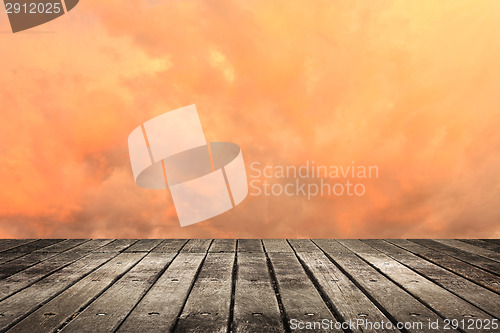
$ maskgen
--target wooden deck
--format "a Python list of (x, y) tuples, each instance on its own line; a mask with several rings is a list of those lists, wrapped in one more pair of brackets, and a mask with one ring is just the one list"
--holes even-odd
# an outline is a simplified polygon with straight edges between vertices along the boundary
[[(500, 332), (500, 240), (319, 240), (297, 239), (284, 240), (228, 239), (212, 239), (76, 240), (33, 239), (29, 240), (0, 240), (0, 331), (21, 332), (279, 332)], [(397, 325), (407, 326), (398, 330)]]

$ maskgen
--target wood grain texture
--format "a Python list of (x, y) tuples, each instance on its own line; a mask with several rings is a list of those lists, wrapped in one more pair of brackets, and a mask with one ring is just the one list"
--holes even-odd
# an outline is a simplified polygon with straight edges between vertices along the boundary
[(284, 332), (284, 326), (275, 292), (273, 288), (270, 274), (268, 268), (265, 254), (260, 252), (243, 252), (238, 254), (237, 275), (237, 279), (235, 287), (235, 295), (233, 328), (235, 332), (243, 332), (247, 333), (260, 332)]
[[(434, 310), (444, 318), (461, 320), (465, 317), (484, 318), (490, 320), (494, 318), (492, 316), (465, 301), (447, 290), (441, 287), (381, 252), (358, 240), (340, 240), (339, 242), (348, 248), (377, 269), (413, 296)], [(492, 332), (492, 330), (475, 329), (474, 332)]]
[(500, 317), (500, 295), (497, 294), (483, 287), (441, 267), (418, 257), (394, 245), (382, 240), (366, 240), (365, 242), (374, 248), (379, 250), (410, 268), (424, 277), (430, 280), (486, 312), (495, 317)]
[(262, 241), (266, 252), (269, 253), (274, 253), (272, 252), (280, 253), (278, 252), (292, 253), (293, 251), (289, 244), (288, 244), (287, 240), (283, 239), (263, 239)]
[(0, 242), (0, 252), (3, 252), (28, 243), (35, 241), (35, 239), (1, 239)]
[[(0, 332), (190, 332), (292, 332), (299, 328), (301, 332), (335, 331), (358, 332), (457, 332), (452, 329), (444, 330), (444, 318), (463, 320), (491, 320), (500, 318), (499, 240), (399, 240), (219, 239), (68, 239), (64, 240), (0, 240)], [(498, 332), (490, 328), (473, 329), (462, 327), (459, 332)], [(395, 326), (403, 322), (412, 325), (399, 331)], [(429, 321), (439, 323), (440, 329), (428, 328)]]
[(431, 249), (408, 240), (387, 240), (390, 242), (423, 258), (440, 266), (456, 273), (495, 292), (500, 293), (500, 277), (470, 264), (455, 258), (439, 251)]
[(442, 243), (434, 240), (426, 239), (416, 239), (411, 241), (416, 243), (441, 252), (447, 255), (468, 263), (490, 272), (497, 275), (500, 275), (500, 265), (495, 261), (484, 257), (477, 254), (462, 250)]
[(79, 314), (67, 325), (61, 330), (64, 332), (111, 332), (115, 330), (142, 297), (172, 260), (174, 254), (150, 253), (136, 265)]
[(139, 240), (133, 239), (117, 239), (103, 245), (92, 251), (96, 252), (111, 253), (122, 252), (124, 251), (134, 244)]
[[(311, 321), (326, 320), (334, 323), (338, 322), (323, 300), (320, 293), (314, 286), (313, 282), (310, 280), (293, 252), (272, 252), (268, 253), (278, 288), (280, 297), (286, 314), (286, 320), (290, 326), (296, 321)], [(304, 329), (303, 332), (316, 332), (317, 328), (311, 329)], [(341, 332), (341, 330), (331, 330), (335, 331)]]
[(240, 239), (239, 238), (237, 247), (238, 245), (237, 251), (240, 252), (263, 252), (263, 249), (261, 240), (257, 239)]
[(209, 252), (216, 252), (214, 253), (221, 252), (235, 252), (236, 250), (236, 245), (237, 241), (234, 239), (214, 239), (209, 249)]
[[(374, 303), (344, 274), (322, 253), (318, 253), (314, 251), (301, 251), (300, 247), (296, 247), (292, 244), (299, 257), (311, 274), (338, 314), (342, 321), (355, 321), (368, 319), (375, 322), (386, 322), (390, 321)], [(372, 327), (368, 327), (362, 332), (399, 332), (396, 328), (388, 329), (389, 328), (376, 329)]]
[(183, 239), (167, 239), (165, 240), (164, 240), (157, 246), (152, 250), (152, 252), (159, 253), (178, 253), (187, 242), (189, 240)]
[(146, 254), (142, 253), (121, 253), (110, 261), (70, 287), (43, 306), (35, 311), (22, 321), (9, 330), (12, 332), (51, 332), (56, 330), (68, 320), (75, 318), (79, 311), (80, 311), (97, 297), (139, 261)]
[(209, 239), (190, 239), (183, 247), (180, 252), (189, 253), (203, 253), (207, 252), (213, 240)]
[(124, 250), (124, 252), (148, 252), (150, 251), (160, 244), (163, 241), (160, 239), (143, 239), (138, 241), (131, 246)]
[(485, 241), (486, 240), (474, 239), (459, 239), (459, 241), (463, 242), (490, 250), (498, 253), (499, 251), (500, 253), (500, 245)]
[(470, 244), (451, 239), (438, 239), (434, 241), (438, 242), (460, 250), (468, 252), (472, 254), (476, 254), (481, 256), (495, 261), (500, 262), (500, 253), (487, 249)]
[(109, 260), (115, 255), (106, 253), (96, 253), (88, 256), (56, 272), (0, 302), (0, 332), (12, 326), (41, 306), (71, 286), (82, 278), (89, 274), (95, 269)]
[(175, 330), (179, 332), (206, 332), (206, 327), (210, 327), (210, 332), (226, 332), (229, 326), (230, 321), (230, 309), (232, 289), (232, 274), (235, 257), (235, 253), (209, 253), (204, 262), (197, 278), (176, 325)]
[[(329, 258), (340, 266), (344, 273), (348, 275), (350, 279), (354, 281), (358, 287), (362, 289), (379, 308), (384, 309), (386, 315), (390, 316), (393, 321), (405, 323), (415, 321), (438, 321), (441, 327), (445, 326), (443, 320), (437, 313), (431, 310), (414, 297), (360, 258), (356, 254), (334, 240), (313, 240), (327, 254)], [(407, 329), (408, 332), (433, 332), (433, 330), (424, 327), (420, 328)]]
[(186, 299), (196, 278), (199, 269), (204, 259), (206, 254), (198, 253), (179, 253), (166, 270), (132, 311), (119, 328), (117, 332), (134, 332), (169, 331), (173, 328), (182, 309)]

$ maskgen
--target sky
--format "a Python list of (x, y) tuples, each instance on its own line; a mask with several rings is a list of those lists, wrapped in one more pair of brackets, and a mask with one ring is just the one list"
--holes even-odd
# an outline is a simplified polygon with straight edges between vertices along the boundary
[[(211, 237), (250, 238), (500, 238), (500, 60), (500, 2), (480, 0), (432, 1), (303, 1), (235, 0), (191, 1), (85, 0), (63, 17), (27, 31), (13, 34), (2, 7), (0, 22), (0, 238), (204, 238)], [(224, 214), (182, 229), (168, 191), (142, 189), (135, 184), (128, 155), (127, 138), (131, 131), (149, 118), (195, 103), (208, 141), (232, 141), (241, 147), (248, 175), (252, 175), (251, 162), (262, 166), (302, 166), (310, 161), (323, 166), (373, 165), (378, 167), (378, 178), (360, 179), (366, 190), (363, 196), (248, 196), (242, 203)]]

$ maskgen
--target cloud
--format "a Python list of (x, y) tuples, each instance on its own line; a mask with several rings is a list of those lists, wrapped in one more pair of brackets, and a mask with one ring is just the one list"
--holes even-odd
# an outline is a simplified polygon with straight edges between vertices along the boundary
[[(293, 1), (288, 3), (216, 1), (109, 1), (85, 0), (73, 12), (34, 30), (53, 33), (1, 34), (0, 38), (5, 48), (0, 55), (0, 106), (2, 111), (0, 126), (0, 236), (13, 237), (498, 237), (500, 182), (498, 175), (500, 136), (496, 127), (500, 120), (500, 98), (498, 94), (500, 38), (496, 14), (500, 5), (492, 2), (459, 1), (440, 3), (421, 1), (411, 6), (387, 2)], [(196, 103), (207, 139), (239, 143), (247, 164), (257, 160), (264, 165), (304, 165), (308, 160), (325, 165), (378, 165), (380, 177), (366, 181), (366, 195), (360, 198), (248, 197), (240, 206), (209, 221), (181, 229), (168, 192), (143, 190), (134, 184), (128, 159), (127, 136), (135, 126), (163, 112)]]

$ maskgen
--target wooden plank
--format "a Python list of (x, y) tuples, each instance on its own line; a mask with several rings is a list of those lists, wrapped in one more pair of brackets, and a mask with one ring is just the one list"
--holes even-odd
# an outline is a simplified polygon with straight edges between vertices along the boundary
[(134, 252), (148, 252), (150, 251), (162, 242), (162, 240), (160, 239), (142, 239), (137, 242), (125, 250), (123, 251), (127, 253)]
[[(299, 258), (313, 277), (322, 292), (327, 296), (331, 306), (335, 308), (342, 321), (349, 322), (355, 322), (367, 320), (373, 323), (390, 322), (389, 318), (385, 316), (367, 296), (347, 277), (322, 253), (311, 251), (307, 247), (305, 252), (299, 251), (299, 248), (292, 244)], [(354, 331), (367, 332), (400, 332), (395, 327), (389, 328), (385, 327), (375, 329), (374, 326), (365, 325)]]
[[(337, 321), (327, 306), (302, 267), (294, 253), (280, 252), (270, 252), (268, 254), (276, 280), (281, 300), (286, 316), (286, 321), (291, 329), (297, 322), (312, 322), (326, 320), (336, 323)], [(306, 332), (317, 332), (320, 327), (307, 326), (301, 331)], [(342, 330), (333, 329), (332, 332), (342, 332)]]
[[(482, 319), (494, 319), (492, 316), (474, 306), (422, 276), (390, 257), (359, 240), (339, 240), (340, 243), (348, 248), (380, 271), (408, 292), (444, 317), (450, 319), (462, 320), (464, 316)], [(492, 330), (476, 329), (475, 332), (490, 332)]]
[(0, 253), (0, 265), (5, 263), (21, 257), (44, 247), (49, 246), (63, 240), (57, 240), (45, 239), (43, 240), (38, 240), (21, 245), (10, 249)]
[(234, 316), (232, 326), (234, 332), (248, 333), (263, 332), (285, 332), (276, 296), (271, 282), (271, 278), (268, 270), (265, 253), (256, 252), (238, 252), (237, 257), (237, 277), (235, 286), (234, 307)]
[(459, 239), (459, 241), (463, 242), (480, 247), (493, 251), (498, 252), (500, 252), (500, 245), (499, 245), (485, 241), (486, 240), (474, 239)]
[(410, 241), (414, 242), (432, 249), (439, 251), (475, 266), (479, 267), (492, 273), (500, 276), (500, 265), (496, 262), (478, 255), (445, 245), (436, 241), (428, 239), (410, 239)]
[(0, 331), (3, 331), (12, 326), (55, 296), (91, 272), (95, 269), (115, 256), (115, 254), (105, 253), (94, 253), (56, 272), (0, 302), (0, 311), (2, 315), (0, 317)]
[(134, 244), (139, 240), (135, 239), (117, 239), (110, 242), (105, 245), (100, 247), (93, 252), (97, 252), (108, 253), (113, 253), (122, 252)]
[(64, 253), (75, 253), (80, 254), (82, 255), (90, 253), (88, 252), (99, 251), (99, 253), (101, 249), (109, 244), (114, 240), (111, 239), (93, 239), (80, 245), (74, 248), (68, 250)]
[(51, 242), (39, 242), (31, 247), (25, 247), (25, 250), (30, 252), (23, 256), (20, 252), (3, 252), (7, 255), (12, 254), (14, 258), (0, 265), (0, 279), (10, 276), (50, 258), (61, 252), (69, 250), (85, 242), (84, 240), (66, 240), (54, 243), (52, 239)]
[(208, 252), (220, 253), (225, 252), (235, 252), (236, 250), (236, 239), (214, 239), (210, 247)]
[(120, 324), (146, 292), (157, 279), (174, 257), (174, 253), (150, 253), (143, 259), (79, 314), (62, 329), (63, 332), (114, 332)]
[(285, 239), (263, 239), (264, 251), (268, 253), (272, 253), (273, 252), (277, 253), (281, 252), (286, 253), (293, 253), (293, 250)]
[(67, 239), (62, 241), (46, 247), (44, 247), (33, 252), (60, 253), (66, 251), (79, 245), (85, 242), (89, 241), (89, 239)]
[(152, 252), (163, 253), (176, 253), (180, 251), (186, 243), (188, 239), (165, 239), (156, 247), (152, 250)]
[(31, 242), (35, 241), (35, 239), (4, 239), (0, 240), (0, 252), (6, 251), (25, 244)]
[(2, 255), (6, 253), (20, 253), (24, 255), (25, 254), (30, 253), (43, 248), (59, 242), (63, 241), (63, 239), (41, 239), (30, 242), (29, 242), (20, 246), (15, 247), (5, 251), (1, 253)]
[(190, 239), (184, 246), (181, 251), (183, 253), (206, 253), (208, 250), (212, 242), (212, 239)]
[(238, 253), (247, 252), (259, 252), (264, 253), (261, 240), (257, 239), (239, 239), (238, 242), (237, 247), (237, 251)]
[(435, 241), (440, 243), (457, 249), (484, 257), (495, 261), (500, 262), (500, 253), (492, 251), (456, 240), (450, 239), (436, 239)]
[(50, 332), (55, 330), (98, 296), (116, 280), (124, 274), (140, 260), (144, 257), (145, 253), (120, 253), (114, 258), (72, 286), (32, 313), (9, 330), (12, 332)]
[[(49, 245), (45, 247), (39, 247), (45, 244), (37, 244), (38, 250), (36, 250), (23, 256), (17, 258), (0, 265), (0, 279), (3, 279), (40, 263), (57, 255), (59, 252), (66, 251), (66, 253), (72, 253), (79, 252), (81, 254), (87, 249), (94, 249), (96, 243), (101, 243), (101, 241), (81, 241), (79, 240), (75, 242), (70, 240), (65, 240), (57, 243), (51, 242), (54, 245)], [(28, 251), (33, 249), (26, 248)], [(45, 249), (49, 249), (46, 252)]]
[[(440, 327), (444, 327), (444, 322), (440, 316), (421, 303), (406, 291), (395, 284), (364, 261), (351, 251), (334, 240), (328, 240), (323, 239), (314, 241), (327, 255), (328, 257), (341, 267), (343, 273), (347, 275), (379, 308), (383, 309), (384, 314), (391, 318), (391, 321), (403, 323), (411, 323), (417, 321), (425, 323), (429, 321), (438, 321)], [(421, 327), (415, 327), (407, 329), (408, 332), (423, 332), (434, 333), (437, 331), (425, 326)], [(450, 331), (457, 332), (455, 329)]]
[(91, 250), (99, 247), (103, 243), (90, 241), (81, 244), (60, 254), (56, 253), (51, 257), (46, 260), (32, 266), (17, 273), (5, 278), (0, 284), (0, 300), (5, 298), (14, 293), (32, 284), (59, 269), (89, 254)]
[(303, 252), (318, 253), (322, 253), (322, 251), (309, 239), (289, 239), (288, 241), (295, 251), (298, 252), (305, 253)]
[(166, 332), (172, 330), (181, 311), (199, 269), (204, 259), (206, 254), (198, 253), (179, 253), (166, 270), (132, 311), (119, 328), (117, 332), (128, 332), (132, 333), (141, 332)]
[(176, 325), (174, 331), (179, 332), (206, 332), (208, 327), (211, 332), (227, 332), (229, 326), (232, 289), (232, 275), (235, 258), (235, 253), (208, 253), (199, 273)]
[(392, 240), (386, 240), (391, 243), (411, 252), (442, 267), (447, 269), (493, 291), (500, 293), (500, 278), (497, 276), (472, 265), (447, 255), (439, 251), (434, 250), (407, 240), (397, 239)]
[(484, 241), (499, 245), (500, 245), (500, 239), (481, 239)]
[[(500, 317), (500, 295), (497, 294), (468, 280), (458, 275), (417, 256), (392, 244), (382, 240), (365, 240), (367, 244), (381, 251), (410, 268), (439, 285), (471, 303), (493, 316)], [(416, 280), (410, 283), (418, 283)]]
[(5, 263), (0, 266), (0, 279), (3, 279), (30, 267), (46, 260), (58, 254), (56, 253), (51, 253), (33, 252)]

